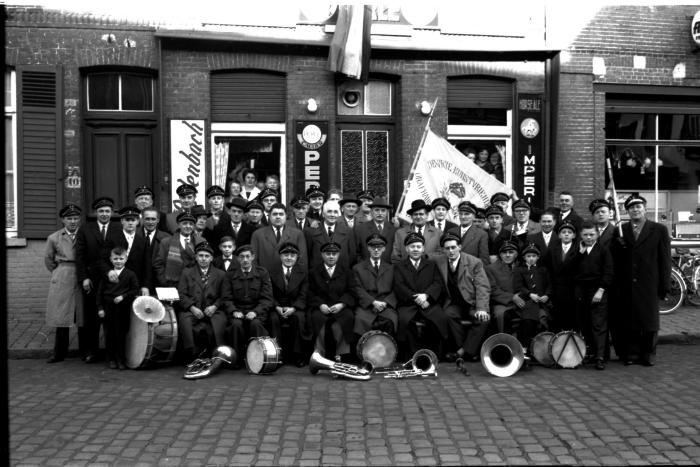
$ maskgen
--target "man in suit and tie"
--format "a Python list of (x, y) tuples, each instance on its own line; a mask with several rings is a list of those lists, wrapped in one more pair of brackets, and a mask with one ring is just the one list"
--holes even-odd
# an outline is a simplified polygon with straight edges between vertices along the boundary
[(447, 219), (451, 206), (450, 202), (445, 197), (438, 197), (431, 202), (433, 217), (429, 224), (435, 227), (439, 230), (441, 235), (459, 225)]
[(213, 259), (212, 264), (213, 266), (226, 272), (234, 269), (240, 266), (237, 259), (234, 255), (234, 252), (236, 247), (234, 239), (228, 235), (221, 238), (218, 246), (220, 254)]
[(517, 241), (521, 250), (527, 245), (527, 236), (540, 232), (540, 227), (537, 223), (530, 219), (531, 207), (525, 200), (521, 199), (513, 203), (512, 208), (516, 222), (506, 228), (512, 230), (512, 240)]
[(611, 221), (612, 215), (612, 209), (609, 202), (604, 199), (595, 199), (589, 204), (589, 209), (598, 234), (597, 243), (606, 248), (610, 248), (610, 243), (613, 237), (613, 233), (615, 229)]
[[(439, 272), (446, 287), (441, 302), (442, 309), (449, 318), (449, 325), (450, 333), (456, 344), (457, 348), (456, 352), (449, 352), (444, 357), (449, 361), (454, 361), (458, 358), (462, 358), (467, 361), (478, 361), (482, 342), (488, 328), (490, 317), (489, 309), (490, 285), (481, 260), (461, 250), (460, 239), (449, 231), (441, 237), (441, 245), (445, 254), (437, 257), (435, 261)], [(467, 321), (469, 326), (466, 332), (461, 324), (462, 320)]]
[(103, 266), (102, 264), (104, 243), (108, 235), (119, 231), (121, 227), (117, 222), (111, 222), (114, 202), (110, 197), (99, 197), (91, 204), (97, 218), (96, 222), (89, 222), (78, 230), (76, 237), (76, 248), (77, 278), (83, 289), (84, 325), (82, 331), (83, 335), (79, 337), (79, 342), (85, 346), (79, 350), (86, 363), (93, 363), (99, 360), (99, 338), (101, 322), (98, 316), (96, 301), (97, 290), (102, 277)]
[(527, 235), (527, 244), (533, 243), (537, 245), (544, 259), (551, 246), (559, 241), (558, 237), (554, 232), (556, 214), (550, 210), (546, 210), (541, 214), (539, 223), (541, 231), (537, 233)]
[(559, 208), (555, 211), (557, 215), (557, 223), (563, 222), (565, 220), (573, 224), (577, 231), (580, 231), (581, 225), (583, 218), (577, 214), (574, 208), (574, 199), (572, 194), (567, 191), (562, 191), (559, 195), (558, 202), (559, 200)]
[[(307, 218), (307, 214), (309, 207), (309, 201), (304, 197), (294, 197), (290, 204), (292, 208), (292, 216), (287, 221), (288, 227), (296, 228), (302, 231), (306, 228), (312, 226), (312, 221)], [(313, 220), (313, 223), (318, 225), (318, 221)]]
[(511, 225), (516, 221), (513, 217), (507, 214), (511, 198), (508, 194), (501, 192), (493, 194), (490, 200), (490, 206), (498, 206), (501, 210), (503, 214), (502, 224), (504, 228)]
[(153, 206), (144, 208), (141, 212), (141, 216), (142, 228), (138, 230), (143, 236), (146, 243), (146, 248), (144, 260), (144, 267), (145, 273), (144, 282), (141, 287), (147, 287), (152, 295), (155, 293), (153, 270), (152, 266), (154, 254), (158, 251), (161, 242), (171, 236), (166, 232), (158, 229), (160, 212)]
[(250, 243), (255, 253), (256, 263), (269, 271), (280, 268), (280, 256), (278, 250), (279, 246), (284, 243), (291, 243), (297, 246), (299, 256), (298, 261), (301, 267), (306, 268), (307, 260), (307, 249), (306, 240), (303, 232), (297, 229), (289, 228), (286, 225), (286, 206), (281, 203), (276, 203), (271, 206), (269, 216), (270, 224), (260, 228), (253, 232)]
[(462, 251), (481, 260), (483, 264), (490, 264), (488, 241), (488, 234), (483, 230), (473, 225), (474, 220), (476, 213), (476, 206), (468, 201), (463, 201), (458, 205), (458, 210), (460, 222), (459, 226), (448, 230), (460, 239)]
[(177, 287), (182, 273), (185, 269), (194, 265), (196, 261), (195, 254), (195, 246), (203, 241), (202, 237), (197, 236), (194, 231), (195, 219), (189, 210), (184, 210), (177, 216), (178, 228), (175, 234), (161, 241), (159, 248), (153, 259), (153, 276), (155, 281), (154, 285), (160, 287)]
[(355, 228), (355, 234), (359, 256), (360, 260), (367, 260), (370, 256), (370, 252), (366, 247), (366, 239), (375, 233), (383, 236), (387, 242), (382, 255), (384, 261), (391, 262), (391, 257), (396, 228), (390, 220), (390, 214), (393, 206), (389, 204), (385, 198), (381, 197), (377, 197), (367, 205), (371, 212), (372, 220), (368, 222), (362, 222), (357, 224)]
[(308, 351), (313, 334), (307, 308), (308, 280), (308, 271), (298, 263), (300, 256), (300, 251), (296, 244), (289, 242), (281, 244), (277, 250), (280, 258), (280, 266), (269, 271), (272, 286), (273, 302), (273, 309), (268, 316), (268, 327), (271, 337), (275, 338), (282, 349), (284, 361), (294, 362), (296, 367), (304, 367), (308, 361)]
[(341, 214), (339, 204), (334, 201), (327, 201), (323, 206), (323, 222), (316, 228), (311, 227), (306, 229), (305, 233), (309, 258), (309, 271), (315, 268), (323, 263), (323, 259), (321, 247), (327, 243), (332, 242), (339, 244), (341, 248), (338, 263), (348, 270), (357, 262), (356, 244), (354, 232), (346, 226), (338, 223), (338, 220)]
[(111, 282), (116, 282), (118, 276), (114, 270), (110, 260), (110, 253), (116, 247), (122, 248), (126, 253), (126, 260), (125, 267), (135, 273), (140, 287), (140, 291), (141, 295), (149, 295), (149, 289), (146, 284), (147, 280), (146, 261), (147, 246), (145, 238), (137, 228), (141, 211), (135, 206), (126, 206), (118, 211), (121, 221), (122, 229), (108, 234), (103, 247), (102, 256), (102, 268), (103, 272)]
[(498, 258), (501, 245), (506, 241), (510, 241), (512, 237), (512, 231), (503, 228), (503, 216), (504, 214), (500, 206), (492, 205), (487, 208), (485, 213), (488, 225), (488, 229), (486, 230), (488, 237), (489, 258), (491, 263), (495, 262)]
[(616, 228), (611, 244), (614, 266), (614, 276), (613, 289), (617, 294), (616, 305), (609, 309), (615, 311), (615, 316), (611, 316), (614, 326), (613, 341), (620, 341), (616, 346), (621, 360), (627, 365), (635, 362), (633, 355), (637, 356), (636, 362), (648, 367), (655, 364), (656, 348), (659, 326), (659, 299), (664, 298), (670, 289), (671, 260), (670, 237), (665, 225), (646, 219), (646, 200), (636, 192), (625, 200), (624, 204), (631, 221), (622, 225), (622, 235)]
[(217, 185), (212, 185), (206, 189), (206, 195), (208, 206), (207, 210), (210, 214), (206, 222), (205, 227), (205, 231), (213, 232), (215, 227), (223, 217), (223, 222), (226, 222), (228, 216), (225, 210), (225, 192), (223, 188)]
[(166, 215), (166, 224), (168, 233), (173, 234), (177, 231), (178, 225), (177, 217), (184, 210), (192, 209), (196, 203), (196, 196), (198, 192), (197, 188), (190, 184), (183, 183), (175, 190), (179, 198), (180, 208), (177, 209)]
[(398, 324), (398, 316), (396, 310), (396, 298), (393, 292), (393, 266), (388, 260), (384, 259), (384, 254), (387, 244), (386, 238), (377, 233), (373, 233), (365, 241), (365, 247), (369, 253), (369, 258), (361, 261), (353, 267), (354, 279), (354, 293), (359, 304), (355, 310), (355, 320), (354, 333), (360, 336), (371, 330), (381, 330), (395, 337)]
[(225, 204), (227, 211), (227, 219), (220, 222), (214, 228), (211, 238), (220, 244), (222, 238), (227, 236), (232, 238), (235, 245), (240, 245), (249, 244), (255, 228), (243, 220), (244, 214), (247, 204), (245, 200), (239, 197), (235, 197), (230, 201)]
[(270, 225), (270, 218), (271, 210), (273, 205), (279, 202), (279, 195), (277, 191), (269, 188), (265, 188), (260, 192), (258, 199), (260, 203), (263, 207), (263, 215), (261, 219), (261, 224), (266, 225)]
[[(416, 232), (408, 232), (403, 239), (403, 244), (406, 251), (405, 258), (394, 265), (394, 291), (397, 301), (397, 310), (399, 322), (397, 337), (399, 348), (402, 353), (410, 357), (421, 348), (429, 348), (439, 355), (442, 351), (443, 344), (447, 340), (449, 331), (449, 319), (440, 305), (440, 300), (444, 291), (444, 283), (435, 262), (424, 255), (425, 240), (422, 235)], [(426, 325), (426, 331), (421, 339), (416, 322), (421, 319)]]
[(346, 225), (348, 228), (352, 229), (360, 223), (356, 221), (356, 215), (357, 215), (360, 202), (359, 200), (350, 198), (344, 198), (339, 201), (339, 203), (341, 210), (341, 216), (338, 222)]
[(560, 241), (552, 245), (542, 262), (548, 271), (552, 290), (552, 300), (553, 310), (550, 331), (556, 332), (575, 329), (576, 325), (575, 315), (574, 280), (576, 265), (577, 248), (573, 247), (573, 242), (577, 234), (576, 227), (568, 221), (564, 221), (556, 226), (558, 236)]
[(423, 251), (429, 258), (433, 258), (440, 253), (440, 249), (439, 242), (441, 234), (437, 228), (427, 223), (428, 219), (428, 214), (433, 207), (420, 198), (411, 202), (411, 208), (406, 211), (410, 217), (411, 215), (412, 223), (397, 229), (394, 238), (391, 260), (395, 264), (400, 262), (407, 258), (408, 254), (404, 242), (409, 233), (418, 233), (424, 238), (423, 247)]

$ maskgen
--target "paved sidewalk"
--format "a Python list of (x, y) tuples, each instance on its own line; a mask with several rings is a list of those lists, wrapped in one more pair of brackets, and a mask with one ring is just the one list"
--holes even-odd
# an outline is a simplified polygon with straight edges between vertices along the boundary
[[(47, 327), (43, 322), (27, 321), (10, 321), (8, 325), (8, 353), (10, 358), (45, 358), (50, 355), (53, 344), (54, 328)], [(661, 316), (661, 329), (659, 335), (659, 343), (700, 343), (700, 307), (687, 306), (679, 309), (673, 313)], [(77, 351), (77, 334), (74, 327), (71, 331), (71, 342), (70, 347), (73, 351)]]
[(700, 345), (660, 345), (657, 366), (650, 368), (611, 362), (603, 373), (588, 366), (569, 371), (535, 367), (506, 378), (491, 377), (478, 363), (470, 364), (471, 376), (465, 377), (452, 365), (440, 364), (438, 378), (356, 381), (336, 379), (324, 372), (312, 377), (306, 368), (283, 367), (269, 376), (250, 375), (242, 371), (224, 370), (207, 379), (192, 381), (182, 380), (183, 368), (174, 366), (143, 371), (114, 371), (102, 365), (86, 365), (74, 358), (51, 366), (38, 359), (9, 360), (10, 461), (14, 466), (37, 465), (289, 465), (599, 465), (700, 464), (700, 403), (697, 395), (700, 384)]

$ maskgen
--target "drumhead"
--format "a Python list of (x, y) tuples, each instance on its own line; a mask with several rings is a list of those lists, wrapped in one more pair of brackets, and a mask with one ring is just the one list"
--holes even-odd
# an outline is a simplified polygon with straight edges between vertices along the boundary
[(555, 364), (563, 368), (576, 368), (583, 362), (586, 352), (585, 342), (582, 336), (573, 331), (563, 331), (556, 334), (549, 343), (549, 353)]
[(374, 330), (366, 333), (362, 336), (358, 342), (357, 349), (358, 358), (371, 364), (373, 368), (387, 368), (394, 364), (397, 356), (397, 346), (392, 336), (382, 331)]
[(550, 342), (555, 335), (554, 333), (547, 331), (537, 334), (532, 341), (530, 347), (530, 353), (535, 360), (542, 365), (547, 366), (554, 365), (555, 362), (549, 352), (549, 346)]
[(256, 374), (260, 373), (264, 363), (265, 353), (264, 342), (257, 338), (251, 340), (248, 345), (246, 352), (246, 364), (250, 372)]

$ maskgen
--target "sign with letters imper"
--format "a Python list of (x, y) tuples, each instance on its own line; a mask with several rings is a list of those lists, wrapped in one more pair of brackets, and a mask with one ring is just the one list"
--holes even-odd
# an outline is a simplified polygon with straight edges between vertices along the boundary
[(328, 161), (329, 157), (328, 144), (328, 121), (296, 121), (295, 128), (295, 173), (296, 193), (304, 193), (312, 185), (319, 185), (323, 190), (328, 190)]
[(514, 188), (518, 196), (524, 199), (532, 206), (542, 206), (544, 201), (544, 150), (542, 126), (543, 122), (543, 98), (541, 94), (518, 94), (517, 122), (518, 136), (517, 153), (514, 159)]
[(171, 120), (170, 131), (171, 165), (171, 197), (173, 210), (181, 208), (180, 202), (176, 191), (177, 187), (184, 183), (193, 185), (198, 191), (196, 198), (196, 204), (205, 205), (205, 141), (204, 120)]

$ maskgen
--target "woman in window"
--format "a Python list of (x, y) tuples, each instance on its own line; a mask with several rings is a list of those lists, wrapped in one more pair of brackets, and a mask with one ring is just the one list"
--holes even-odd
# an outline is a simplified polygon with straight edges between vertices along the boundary
[(244, 184), (241, 194), (242, 197), (247, 200), (250, 201), (254, 200), (260, 192), (260, 190), (257, 185), (257, 177), (255, 171), (251, 169), (245, 169), (242, 174)]
[(499, 148), (497, 146), (498, 151), (491, 153), (489, 158), (489, 162), (493, 168), (492, 175), (498, 180), (502, 182), (504, 181), (504, 168), (502, 162), (502, 156)]
[(474, 161), (479, 168), (490, 174), (494, 173), (493, 172), (493, 167), (489, 161), (489, 150), (485, 147), (481, 147), (478, 152), (476, 160)]

